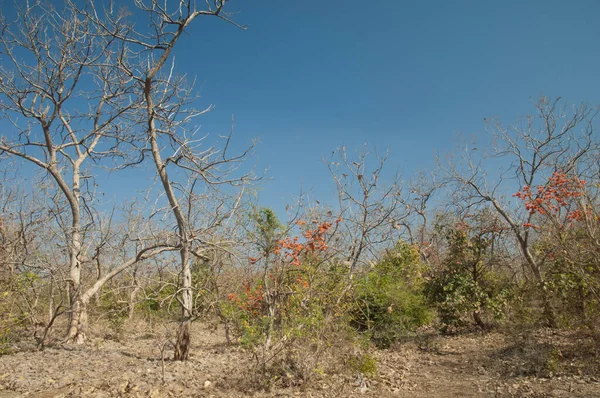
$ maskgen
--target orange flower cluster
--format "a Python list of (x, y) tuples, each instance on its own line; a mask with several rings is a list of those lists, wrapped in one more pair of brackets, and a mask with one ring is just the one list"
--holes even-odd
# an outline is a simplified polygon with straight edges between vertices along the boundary
[[(576, 209), (567, 215), (567, 219), (571, 221), (581, 221), (585, 219), (586, 213), (584, 213), (584, 211), (580, 209)], [(588, 209), (588, 214), (590, 214), (592, 210)]]
[[(576, 198), (582, 196), (587, 181), (574, 177), (569, 177), (561, 171), (555, 171), (549, 179), (546, 185), (537, 187), (534, 194), (530, 186), (524, 186), (522, 190), (512, 195), (524, 201), (526, 210), (531, 214), (546, 214), (555, 215), (560, 213), (560, 209), (568, 206), (569, 199)], [(584, 217), (584, 213), (580, 209), (567, 213), (567, 219), (574, 221), (580, 220)], [(525, 223), (524, 227), (535, 227), (533, 224)]]
[(298, 276), (296, 280), (303, 288), (308, 289), (309, 285), (308, 281), (305, 280), (301, 277), (303, 276)]
[[(327, 222), (323, 222), (314, 229), (308, 229), (303, 233), (303, 237), (306, 239), (306, 243), (300, 243), (298, 236), (291, 238), (286, 238), (279, 241), (276, 249), (275, 250), (275, 254), (285, 253), (286, 257), (291, 259), (291, 263), (297, 266), (301, 265), (300, 257), (305, 253), (324, 252), (327, 248), (326, 235), (333, 225), (333, 223)], [(306, 224), (306, 222), (299, 220), (296, 225), (302, 226)], [(338, 218), (335, 222), (338, 223), (342, 220)]]
[(246, 284), (246, 296), (244, 301), (238, 296), (234, 293), (230, 293), (227, 297), (229, 301), (236, 303), (242, 310), (252, 313), (253, 315), (257, 315), (261, 312), (262, 308), (263, 294), (263, 288), (260, 284), (253, 290), (251, 289), (249, 284)]

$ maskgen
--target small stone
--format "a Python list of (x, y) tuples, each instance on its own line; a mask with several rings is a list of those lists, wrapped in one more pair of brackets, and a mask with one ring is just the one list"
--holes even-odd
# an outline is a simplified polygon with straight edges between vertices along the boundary
[(208, 380), (207, 379), (204, 383), (204, 388), (209, 388), (212, 384), (212, 382)]

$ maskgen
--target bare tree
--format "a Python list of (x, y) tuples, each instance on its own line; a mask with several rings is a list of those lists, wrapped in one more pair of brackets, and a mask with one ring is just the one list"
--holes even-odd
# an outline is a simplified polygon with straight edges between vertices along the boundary
[(432, 243), (426, 238), (430, 235), (429, 226), (430, 228), (431, 205), (432, 199), (445, 187), (446, 182), (434, 173), (419, 172), (409, 184), (409, 193), (401, 198), (403, 204), (410, 215), (403, 224), (409, 236), (411, 244), (418, 244), (419, 249), (422, 259), (425, 263), (429, 263), (429, 253), (428, 249)]
[(90, 295), (111, 278), (130, 265), (166, 248), (162, 244), (146, 246), (142, 243), (132, 258), (104, 275), (86, 292), (82, 286), (82, 271), (94, 256), (94, 249), (85, 243), (86, 234), (98, 227), (94, 207), (97, 203), (92, 172), (95, 166), (125, 158), (126, 145), (134, 140), (132, 133), (136, 120), (128, 116), (137, 104), (132, 93), (132, 78), (114, 66), (120, 64), (127, 55), (125, 46), (113, 39), (101, 34), (101, 27), (89, 19), (81, 17), (80, 10), (70, 1), (60, 10), (35, 2), (17, 5), (17, 20), (8, 22), (3, 18), (0, 39), (0, 51), (3, 61), (0, 71), (0, 98), (3, 117), (11, 128), (0, 136), (0, 153), (5, 156), (11, 156), (35, 167), (54, 182), (58, 195), (52, 198), (61, 206), (64, 202), (70, 213), (62, 230), (69, 258), (69, 326), (67, 341), (83, 342), (85, 338), (86, 308)]
[[(236, 25), (223, 10), (225, 0), (206, 1), (206, 9), (198, 9), (196, 3), (190, 0), (181, 0), (170, 5), (156, 0), (140, 0), (135, 3), (138, 10), (149, 19), (150, 29), (146, 31), (138, 30), (127, 20), (127, 15), (121, 12), (113, 12), (112, 8), (100, 10), (91, 5), (89, 12), (84, 12), (85, 17), (101, 30), (107, 41), (118, 40), (129, 52), (129, 59), (120, 63), (120, 71), (134, 80), (136, 92), (145, 115), (139, 119), (146, 127), (146, 146), (140, 148), (142, 154), (150, 153), (171, 214), (177, 226), (181, 273), (180, 300), (182, 309), (181, 322), (175, 346), (175, 360), (188, 359), (190, 342), (190, 324), (194, 317), (193, 304), (191, 258), (194, 254), (203, 259), (202, 248), (207, 243), (201, 234), (207, 228), (199, 228), (195, 219), (201, 207), (206, 205), (207, 191), (219, 196), (224, 190), (218, 191), (223, 186), (241, 186), (250, 179), (250, 173), (238, 173), (238, 165), (248, 156), (251, 146), (239, 154), (230, 156), (229, 148), (231, 133), (222, 138), (222, 142), (214, 145), (206, 145), (206, 136), (200, 136), (197, 129), (189, 128), (194, 119), (211, 109), (197, 110), (193, 108), (192, 86), (187, 85), (183, 77), (175, 77), (172, 53), (183, 33), (193, 21), (202, 16), (214, 16)], [(233, 204), (224, 199), (217, 203), (216, 215), (210, 218), (212, 227), (226, 221), (237, 208), (239, 201), (234, 194)]]
[[(367, 260), (372, 259), (381, 253), (381, 245), (389, 244), (394, 236), (399, 236), (408, 213), (401, 199), (401, 181), (398, 175), (393, 176), (391, 182), (386, 185), (382, 173), (389, 154), (381, 157), (370, 151), (366, 146), (364, 151), (358, 154), (354, 160), (348, 158), (345, 147), (341, 147), (337, 153), (337, 158), (333, 158), (327, 163), (336, 184), (341, 215), (344, 220), (345, 235), (349, 236), (350, 242), (349, 253), (347, 259), (351, 271), (355, 270), (360, 264), (365, 265)], [(375, 165), (368, 165), (371, 160)]]
[(393, 176), (390, 183), (385, 184), (382, 173), (389, 154), (381, 157), (371, 152), (367, 147), (353, 159), (349, 158), (345, 147), (341, 147), (327, 163), (336, 184), (340, 209), (340, 214), (344, 221), (340, 226), (339, 235), (343, 236), (346, 247), (339, 251), (346, 253), (349, 280), (344, 293), (351, 289), (353, 276), (360, 266), (366, 265), (377, 258), (387, 246), (395, 244), (404, 231), (409, 212), (402, 200), (401, 183), (398, 173)]

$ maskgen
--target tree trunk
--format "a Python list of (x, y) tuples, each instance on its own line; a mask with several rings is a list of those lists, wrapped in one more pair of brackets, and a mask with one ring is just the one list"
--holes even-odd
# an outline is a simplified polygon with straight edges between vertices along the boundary
[(136, 300), (138, 291), (141, 289), (138, 282), (137, 277), (137, 267), (136, 267), (133, 272), (133, 289), (130, 294), (129, 296), (128, 311), (128, 320), (132, 320), (135, 312)]
[(72, 235), (72, 246), (70, 256), (70, 287), (69, 296), (71, 309), (69, 313), (69, 323), (66, 341), (81, 344), (85, 341), (85, 334), (84, 330), (87, 325), (87, 314), (86, 305), (81, 298), (81, 264), (78, 257), (81, 249), (80, 235), (77, 227)]
[(550, 300), (549, 294), (547, 288), (546, 282), (542, 279), (540, 283), (540, 290), (542, 295), (543, 309), (543, 313), (545, 325), (550, 328), (556, 328), (557, 324), (555, 312)]
[(72, 215), (69, 253), (70, 265), (70, 290), (69, 295), (70, 303), (69, 323), (66, 341), (81, 344), (85, 342), (85, 329), (87, 325), (87, 302), (81, 299), (81, 265), (80, 256), (82, 247), (81, 238), (80, 189), (80, 184), (79, 165), (75, 164), (73, 170), (73, 180), (72, 191), (68, 191), (68, 188), (62, 189), (69, 200)]
[(182, 361), (187, 360), (189, 356), (190, 344), (190, 332), (191, 320), (187, 319), (181, 321), (178, 329), (175, 347), (174, 350), (174, 360), (178, 360)]
[(54, 315), (54, 289), (55, 291), (54, 277), (52, 273), (51, 272), (50, 279), (49, 295), (48, 312), (48, 324)]
[(128, 309), (128, 319), (131, 320), (133, 319), (135, 312), (137, 294), (140, 289), (139, 285), (136, 285), (130, 294), (129, 298)]
[(87, 305), (78, 298), (71, 306), (71, 311), (69, 319), (69, 328), (67, 336), (66, 341), (78, 344), (84, 344), (86, 337), (85, 331), (86, 333), (88, 319), (87, 310)]
[(174, 360), (187, 360), (189, 356), (190, 344), (190, 329), (193, 310), (192, 283), (192, 277), (191, 268), (189, 262), (189, 251), (188, 244), (184, 243), (181, 252), (181, 261), (183, 266), (182, 275), (182, 308), (181, 319), (176, 339), (174, 355)]
[(473, 318), (478, 327), (479, 327), (483, 330), (487, 329), (486, 328), (486, 325), (481, 318), (479, 310), (474, 310), (472, 314), (473, 316)]

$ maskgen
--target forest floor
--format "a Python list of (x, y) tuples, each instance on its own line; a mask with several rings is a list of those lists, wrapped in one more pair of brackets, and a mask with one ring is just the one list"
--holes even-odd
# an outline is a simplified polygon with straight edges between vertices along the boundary
[(268, 391), (248, 388), (247, 378), (252, 367), (250, 355), (239, 347), (226, 344), (223, 332), (196, 324), (193, 330), (193, 343), (190, 360), (186, 362), (164, 361), (164, 377), (160, 346), (162, 341), (148, 332), (130, 332), (118, 340), (92, 336), (87, 344), (79, 346), (49, 346), (44, 351), (24, 350), (0, 357), (0, 398), (24, 396), (33, 397), (260, 397), (463, 397), (600, 397), (599, 355), (593, 342), (572, 332), (540, 330), (517, 333), (475, 333), (447, 336), (430, 333), (400, 344), (391, 349), (375, 351), (372, 355), (377, 359), (377, 374), (363, 379), (362, 386), (358, 377), (350, 373), (322, 374), (301, 387), (275, 387)]

